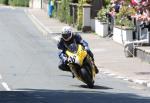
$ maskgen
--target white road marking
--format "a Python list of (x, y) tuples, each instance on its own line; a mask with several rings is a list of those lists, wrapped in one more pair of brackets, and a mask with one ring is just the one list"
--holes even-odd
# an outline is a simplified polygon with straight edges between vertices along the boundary
[(110, 74), (107, 75), (111, 76), (116, 76), (116, 74), (110, 73)]
[(48, 33), (52, 33), (52, 31), (51, 31), (42, 24), (38, 19), (39, 18), (35, 18), (37, 17), (35, 16), (26, 9), (24, 9), (24, 11), (31, 20), (42, 33), (44, 36), (48, 35)]
[(8, 87), (7, 83), (3, 82), (2, 81), (2, 86), (8, 91), (12, 90)]
[(116, 76), (116, 78), (120, 79), (124, 79), (126, 77), (120, 76)]

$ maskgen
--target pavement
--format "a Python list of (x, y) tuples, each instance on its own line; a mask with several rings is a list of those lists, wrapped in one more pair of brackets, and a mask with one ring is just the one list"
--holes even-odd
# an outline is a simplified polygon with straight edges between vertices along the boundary
[[(136, 57), (130, 58), (125, 57), (123, 44), (121, 45), (113, 41), (112, 39), (108, 38), (102, 38), (97, 35), (93, 33), (83, 33), (81, 32), (80, 34), (84, 40), (88, 41), (88, 42), (91, 49), (94, 54), (96, 64), (101, 72), (115, 78), (119, 78), (119, 79), (132, 82), (143, 85), (147, 87), (150, 87), (150, 64), (146, 62), (142, 61)], [(26, 9), (25, 11), (27, 15), (39, 29), (42, 33), (44, 36), (48, 37), (51, 35), (53, 35), (53, 39), (56, 40), (58, 40), (60, 36), (60, 34), (62, 27), (68, 25), (64, 23), (63, 23), (58, 20), (57, 19), (48, 17), (47, 13), (43, 10), (39, 9), (34, 9), (28, 8), (30, 9)], [(74, 27), (73, 30), (75, 32), (79, 32), (81, 31), (77, 31)]]

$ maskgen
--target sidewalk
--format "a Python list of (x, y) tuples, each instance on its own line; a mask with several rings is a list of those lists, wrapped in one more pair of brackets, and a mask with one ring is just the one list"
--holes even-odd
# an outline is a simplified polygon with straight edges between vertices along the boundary
[[(148, 87), (150, 87), (150, 64), (143, 62), (137, 58), (126, 58), (124, 54), (123, 47), (123, 46), (114, 42), (113, 40), (105, 38), (102, 38), (96, 35), (92, 34), (88, 34), (82, 33), (81, 35), (85, 40), (89, 42), (89, 45), (95, 56), (95, 61), (97, 65), (101, 72), (112, 76), (116, 78), (120, 78), (120, 79), (129, 81), (144, 85)], [(68, 25), (63, 23), (62, 23), (55, 19), (47, 17), (47, 13), (40, 9), (28, 9), (26, 12), (31, 19), (36, 25), (43, 33), (43, 34), (47, 35), (60, 33), (63, 26)], [(76, 31), (78, 30), (74, 29), (72, 30)]]

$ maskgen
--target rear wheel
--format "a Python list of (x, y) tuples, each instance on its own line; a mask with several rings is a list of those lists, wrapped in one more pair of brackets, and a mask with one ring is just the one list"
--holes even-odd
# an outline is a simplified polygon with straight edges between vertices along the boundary
[(82, 78), (86, 84), (87, 84), (89, 88), (93, 88), (94, 86), (94, 82), (92, 78), (86, 69), (82, 68), (81, 71)]

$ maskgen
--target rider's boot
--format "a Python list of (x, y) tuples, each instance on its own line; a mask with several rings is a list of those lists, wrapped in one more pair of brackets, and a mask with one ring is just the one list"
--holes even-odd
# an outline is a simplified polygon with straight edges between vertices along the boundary
[(58, 66), (60, 70), (65, 71), (69, 71), (70, 72), (71, 71), (68, 65), (64, 64), (61, 64)]
[(76, 78), (75, 77), (74, 73), (70, 72), (72, 73), (72, 78)]
[(60, 64), (59, 67), (60, 70), (70, 72), (72, 73), (72, 78), (74, 78), (75, 77), (73, 73), (71, 71), (69, 66), (65, 64)]

